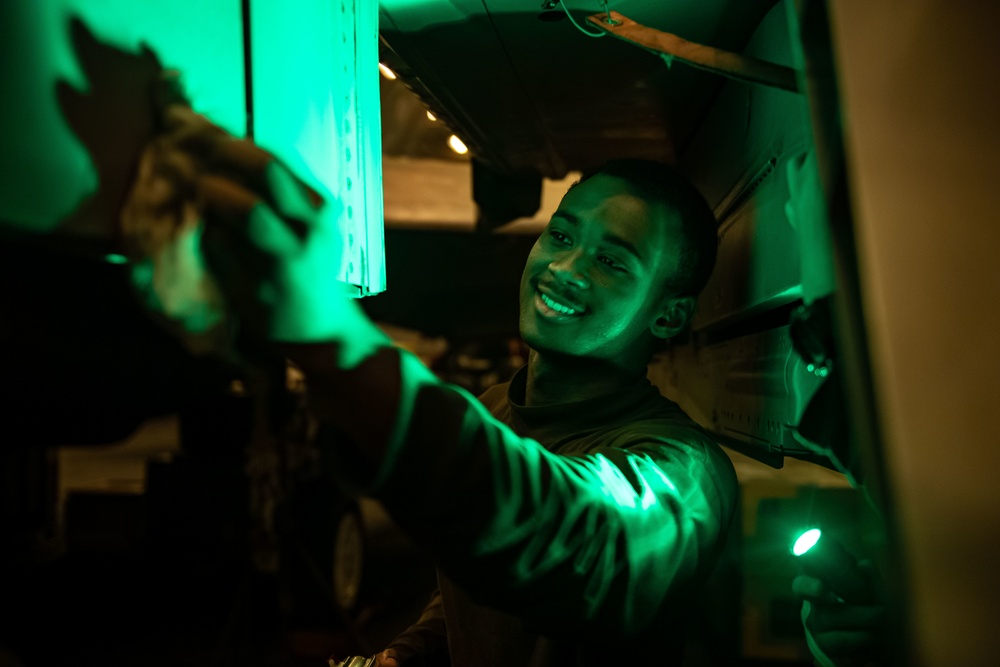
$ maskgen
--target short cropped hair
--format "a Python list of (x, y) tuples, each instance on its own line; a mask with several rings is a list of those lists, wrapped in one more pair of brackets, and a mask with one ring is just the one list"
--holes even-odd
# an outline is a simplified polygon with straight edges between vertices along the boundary
[(659, 203), (679, 214), (681, 230), (681, 246), (677, 271), (665, 286), (680, 296), (697, 296), (707, 284), (715, 265), (718, 243), (717, 221), (711, 208), (701, 193), (672, 166), (658, 161), (634, 158), (612, 160), (585, 174), (574, 186), (600, 174), (617, 178), (626, 182), (635, 195), (647, 201)]

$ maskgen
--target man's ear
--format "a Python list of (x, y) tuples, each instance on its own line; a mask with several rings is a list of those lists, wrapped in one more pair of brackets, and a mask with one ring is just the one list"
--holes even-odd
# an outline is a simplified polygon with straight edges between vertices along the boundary
[(696, 297), (679, 297), (673, 298), (666, 302), (651, 327), (651, 331), (656, 338), (667, 339), (680, 333), (687, 325), (693, 316), (696, 306)]

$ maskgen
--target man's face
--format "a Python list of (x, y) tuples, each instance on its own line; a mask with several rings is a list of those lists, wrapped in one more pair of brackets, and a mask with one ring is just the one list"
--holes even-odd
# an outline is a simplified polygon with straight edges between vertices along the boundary
[(668, 208), (647, 202), (630, 192), (626, 183), (615, 177), (598, 174), (568, 191), (551, 220), (531, 250), (521, 279), (520, 306), (520, 331), (526, 343), (535, 350), (620, 362), (634, 357), (637, 348), (643, 347), (663, 302), (665, 281), (674, 275), (678, 261), (678, 222)]

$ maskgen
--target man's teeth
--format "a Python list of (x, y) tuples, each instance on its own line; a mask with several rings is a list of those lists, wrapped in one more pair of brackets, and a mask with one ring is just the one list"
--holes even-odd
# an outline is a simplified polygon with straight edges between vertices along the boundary
[(571, 315), (576, 314), (576, 310), (562, 305), (554, 301), (545, 295), (540, 293), (541, 299), (546, 306), (555, 311), (562, 314)]

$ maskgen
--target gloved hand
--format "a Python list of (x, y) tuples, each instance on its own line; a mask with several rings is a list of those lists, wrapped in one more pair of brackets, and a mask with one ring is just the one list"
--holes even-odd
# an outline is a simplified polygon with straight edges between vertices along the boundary
[[(806, 634), (807, 643), (817, 664), (823, 667), (857, 667), (869, 665), (878, 665), (884, 654), (886, 610), (882, 604), (876, 602), (863, 604), (848, 603), (839, 598), (821, 579), (804, 574), (796, 577), (792, 584), (793, 593), (803, 599), (801, 618)], [(857, 564), (874, 582), (876, 573), (871, 561), (863, 560)]]
[(337, 224), (341, 202), (324, 200), (268, 151), (231, 135), (182, 104), (170, 104), (163, 113), (165, 131), (143, 153), (138, 176), (122, 213), (122, 233), (135, 267), (134, 282), (150, 308), (181, 329), (191, 348), (215, 349), (237, 327), (242, 336), (262, 340), (297, 343), (352, 341), (341, 349), (341, 365), (349, 368), (385, 338), (345, 293), (339, 280), (343, 245)]

